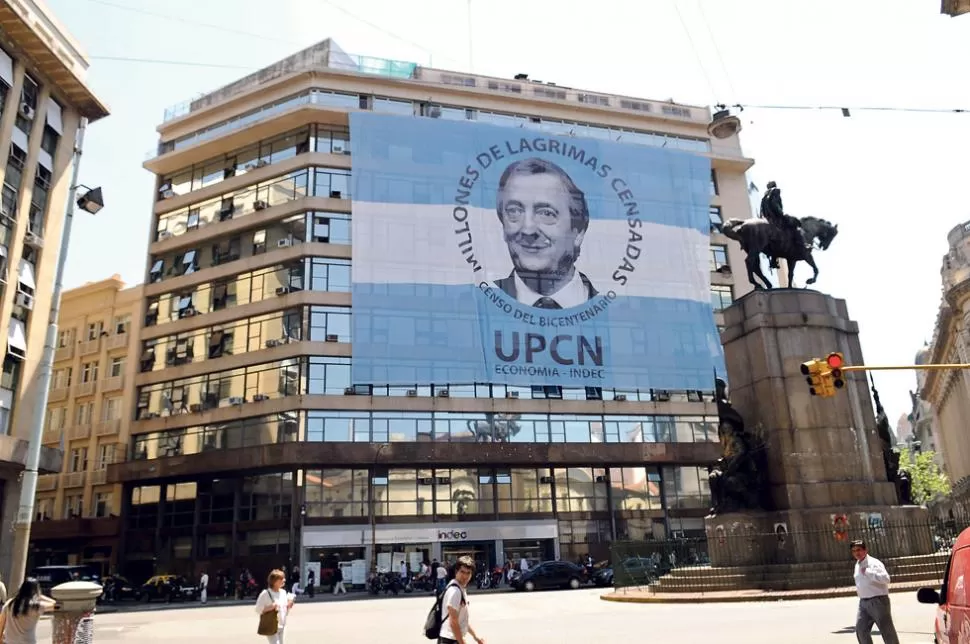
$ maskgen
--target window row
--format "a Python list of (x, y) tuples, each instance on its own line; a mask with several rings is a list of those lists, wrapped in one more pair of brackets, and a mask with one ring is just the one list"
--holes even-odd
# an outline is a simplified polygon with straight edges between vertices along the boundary
[(311, 306), (273, 313), (143, 342), (139, 371), (144, 372), (232, 355), (272, 348), (305, 338), (313, 342), (351, 342), (351, 308), (345, 307)]
[(72, 346), (77, 342), (88, 342), (97, 340), (112, 333), (116, 335), (126, 334), (130, 330), (131, 322), (131, 314), (126, 313), (115, 316), (108, 328), (103, 320), (99, 320), (87, 323), (82, 329), (71, 327), (58, 329), (57, 348), (64, 348)]
[(323, 167), (312, 167), (303, 169), (206, 200), (158, 217), (156, 228), (155, 241), (165, 240), (216, 223), (244, 217), (271, 207), (312, 196), (340, 199), (350, 199), (350, 171)]
[(190, 527), (196, 514), (201, 525), (291, 518), (295, 505), (310, 518), (363, 518), (373, 516), (433, 516), (456, 517), (468, 515), (547, 514), (551, 516), (568, 513), (618, 511), (622, 512), (657, 511), (673, 506), (670, 501), (691, 499), (691, 503), (679, 503), (679, 508), (708, 508), (709, 494), (704, 487), (680, 488), (676, 481), (693, 479), (702, 468), (641, 466), (637, 467), (503, 468), (388, 469), (378, 470), (329, 468), (265, 474), (240, 478), (229, 478), (133, 487), (127, 517), (127, 528)]
[(200, 247), (186, 249), (150, 258), (148, 283), (155, 283), (193, 273), (202, 268), (212, 267), (263, 254), (270, 250), (291, 247), (305, 242), (343, 244), (350, 244), (351, 223), (349, 214), (330, 212), (308, 212), (289, 217), (267, 227), (213, 240)]
[(78, 380), (74, 381), (74, 372), (72, 367), (64, 367), (55, 369), (52, 373), (51, 389), (60, 389), (69, 387), (77, 382), (82, 383), (89, 383), (96, 382), (100, 375), (104, 378), (116, 378), (124, 375), (126, 362), (126, 356), (109, 358), (106, 372), (100, 373), (100, 360), (96, 359), (82, 363), (78, 375)]
[(277, 163), (304, 153), (317, 152), (340, 154), (350, 154), (349, 130), (328, 125), (310, 125), (248, 145), (243, 148), (207, 160), (161, 179), (158, 198), (163, 199), (186, 194), (263, 167), (270, 164)]
[(518, 414), (509, 415), (473, 413), (294, 411), (285, 413), (141, 434), (132, 438), (132, 458), (142, 460), (196, 454), (208, 451), (299, 441), (318, 442), (400, 442), (627, 443), (717, 442), (717, 418), (698, 416), (670, 416), (652, 415), (630, 416)]
[[(539, 130), (550, 134), (574, 136), (660, 147), (706, 152), (710, 150), (710, 144), (707, 140), (664, 133), (626, 128), (609, 127), (581, 121), (568, 121), (511, 113), (505, 113), (397, 99), (313, 89), (272, 103), (169, 142), (160, 142), (158, 154), (181, 149), (239, 129), (302, 105), (323, 105), (345, 110), (368, 109), (379, 112), (453, 120), (472, 120), (505, 126)], [(665, 104), (662, 108), (664, 113), (680, 116), (689, 115), (689, 109)], [(596, 98), (598, 104), (609, 104), (612, 97), (582, 94)], [(639, 102), (623, 99), (620, 106), (625, 107)]]
[(112, 516), (113, 502), (113, 495), (110, 491), (93, 493), (92, 506), (85, 511), (83, 500), (83, 493), (65, 494), (59, 515), (55, 509), (55, 497), (44, 497), (36, 499), (35, 506), (35, 521), (43, 521), (61, 519), (65, 520), (85, 517), (94, 518), (104, 518)]
[(209, 282), (181, 291), (149, 299), (146, 312), (145, 327), (264, 300), (303, 290), (327, 292), (349, 292), (351, 287), (350, 260), (329, 258), (307, 257), (285, 265), (256, 270), (213, 282)]
[(49, 406), (46, 412), (45, 429), (51, 431), (63, 430), (71, 425), (78, 426), (90, 425), (96, 422), (108, 422), (122, 419), (124, 399), (120, 395), (104, 399), (98, 412), (94, 401), (76, 404), (71, 408), (64, 406)]

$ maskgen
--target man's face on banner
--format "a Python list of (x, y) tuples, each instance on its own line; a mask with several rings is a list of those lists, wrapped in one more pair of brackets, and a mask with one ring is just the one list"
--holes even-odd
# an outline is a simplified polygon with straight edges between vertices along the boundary
[(503, 196), (504, 207), (501, 218), (505, 237), (514, 266), (520, 274), (567, 274), (576, 260), (585, 233), (573, 229), (569, 207), (569, 193), (558, 178), (550, 174), (516, 175), (507, 182)]

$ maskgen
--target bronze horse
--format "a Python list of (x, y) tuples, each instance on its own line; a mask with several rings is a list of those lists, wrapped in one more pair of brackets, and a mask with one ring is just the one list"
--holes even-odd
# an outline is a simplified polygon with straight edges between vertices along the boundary
[[(806, 285), (815, 284), (819, 271), (812, 255), (812, 250), (817, 239), (819, 250), (826, 250), (838, 233), (838, 226), (824, 219), (808, 216), (800, 219), (801, 233), (795, 228), (785, 228), (774, 225), (765, 219), (753, 218), (745, 220), (731, 219), (722, 225), (722, 233), (729, 238), (738, 241), (746, 255), (746, 265), (749, 282), (757, 289), (771, 289), (772, 285), (762, 272), (760, 258), (762, 253), (770, 259), (786, 259), (788, 266), (788, 284), (792, 287), (795, 267), (798, 261), (806, 261), (814, 271), (813, 277), (807, 280)], [(760, 278), (761, 282), (756, 281), (755, 277)]]

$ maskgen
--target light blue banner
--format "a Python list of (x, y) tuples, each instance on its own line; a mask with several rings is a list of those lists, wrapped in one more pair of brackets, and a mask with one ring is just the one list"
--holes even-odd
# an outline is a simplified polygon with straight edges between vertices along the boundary
[(713, 389), (713, 372), (725, 373), (710, 300), (708, 219), (710, 163), (706, 158), (684, 152), (580, 138), (560, 137), (518, 128), (361, 112), (351, 114), (353, 200), (353, 382), (380, 385), (489, 383), (630, 389)]

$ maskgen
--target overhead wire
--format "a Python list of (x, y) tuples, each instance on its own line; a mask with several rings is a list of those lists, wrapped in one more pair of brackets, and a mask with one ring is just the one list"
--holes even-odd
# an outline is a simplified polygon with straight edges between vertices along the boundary
[(712, 30), (703, 7), (704, 0), (697, 0), (698, 9), (712, 44), (732, 96), (737, 97), (737, 93), (727, 66), (725, 62), (717, 41)]
[(670, 3), (673, 7), (677, 15), (684, 32), (687, 38), (698, 65), (706, 81), (711, 93), (712, 99), (716, 98), (717, 93), (711, 78), (703, 61), (685, 20), (678, 5), (677, 0), (670, 0)]
[(129, 62), (151, 64), (163, 64), (181, 66), (204, 67), (253, 71), (257, 69), (256, 67), (248, 66), (225, 64), (196, 62), (194, 61), (181, 61), (157, 59), (145, 58), (139, 58), (116, 56), (89, 56), (90, 59), (120, 62)]

